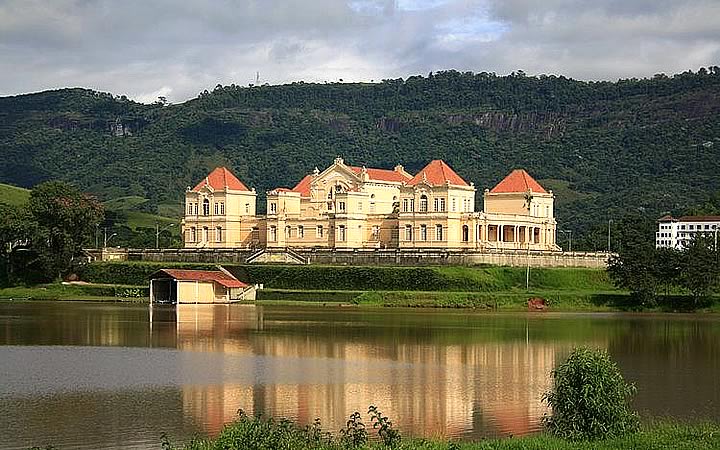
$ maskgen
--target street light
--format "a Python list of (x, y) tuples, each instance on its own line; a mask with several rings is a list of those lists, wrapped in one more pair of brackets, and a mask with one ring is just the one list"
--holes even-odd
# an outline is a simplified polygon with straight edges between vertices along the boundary
[(104, 238), (103, 242), (104, 242), (103, 248), (107, 248), (107, 243), (113, 238), (111, 237), (117, 236), (117, 233), (112, 233), (109, 237), (107, 234), (107, 229), (105, 226), (104, 231)]
[(159, 246), (159, 236), (161, 232), (166, 230), (176, 225), (173, 223), (170, 224), (161, 229), (159, 228), (159, 224), (160, 223), (156, 222), (156, 243), (155, 248), (157, 249), (161, 248)]

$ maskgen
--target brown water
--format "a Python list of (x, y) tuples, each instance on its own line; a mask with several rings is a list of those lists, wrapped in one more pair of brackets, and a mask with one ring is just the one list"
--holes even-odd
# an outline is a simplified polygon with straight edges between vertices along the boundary
[(407, 435), (467, 438), (528, 434), (538, 430), (545, 410), (539, 398), (549, 387), (551, 370), (575, 346), (583, 344), (608, 349), (630, 381), (638, 386), (635, 405), (645, 416), (720, 419), (720, 317), (687, 315), (559, 314), (495, 314), (437, 310), (262, 307), (239, 305), (160, 307), (82, 303), (0, 303), (0, 449), (52, 444), (58, 448), (158, 448), (162, 432), (178, 443), (196, 434), (214, 434), (241, 409), (309, 422), (318, 416), (328, 430), (338, 430), (351, 412), (377, 404)]

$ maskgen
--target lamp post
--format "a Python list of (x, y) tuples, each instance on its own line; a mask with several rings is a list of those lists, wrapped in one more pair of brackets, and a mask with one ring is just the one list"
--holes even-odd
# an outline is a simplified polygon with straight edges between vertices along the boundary
[(107, 243), (113, 238), (111, 237), (117, 236), (117, 233), (112, 233), (109, 237), (107, 234), (107, 227), (105, 227), (104, 230), (104, 238), (103, 242), (104, 242), (103, 248), (105, 248), (107, 247)]
[(161, 232), (166, 230), (176, 225), (173, 223), (170, 224), (161, 229), (160, 230), (159, 224), (160, 223), (156, 222), (156, 243), (155, 248), (157, 249), (161, 248), (159, 246), (159, 236)]

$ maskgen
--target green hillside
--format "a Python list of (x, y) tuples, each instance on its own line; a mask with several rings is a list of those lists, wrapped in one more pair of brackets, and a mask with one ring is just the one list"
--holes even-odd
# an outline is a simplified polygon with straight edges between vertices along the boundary
[(29, 198), (29, 190), (22, 188), (5, 184), (0, 183), (0, 203), (12, 205), (20, 205), (25, 203)]
[(338, 154), (354, 165), (391, 167), (400, 162), (412, 173), (434, 158), (443, 158), (478, 189), (477, 206), (482, 208), (482, 190), (491, 187), (513, 168), (523, 167), (557, 193), (559, 227), (581, 233), (629, 211), (640, 211), (652, 217), (668, 212), (676, 213), (703, 202), (720, 189), (717, 148), (720, 144), (720, 69), (716, 67), (670, 76), (612, 82), (582, 82), (555, 76), (528, 77), (521, 73), (505, 76), (450, 71), (374, 84), (318, 84), (300, 83), (278, 86), (220, 86), (180, 105), (141, 105), (120, 97), (79, 89), (67, 89), (0, 99), (0, 145), (6, 164), (0, 166), (0, 181), (28, 187), (44, 179), (57, 178), (72, 181), (106, 199), (122, 197), (147, 199), (141, 210), (152, 214), (165, 208), (176, 212), (186, 187), (193, 185), (216, 165), (227, 165), (248, 185), (257, 188), (259, 211), (264, 210), (264, 191), (279, 186), (291, 186), (315, 167), (325, 168)]

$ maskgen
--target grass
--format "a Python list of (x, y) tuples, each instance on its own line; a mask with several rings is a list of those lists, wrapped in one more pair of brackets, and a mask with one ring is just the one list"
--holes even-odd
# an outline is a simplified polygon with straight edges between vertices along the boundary
[(6, 184), (0, 183), (0, 203), (4, 203), (10, 205), (17, 206), (25, 204), (29, 200), (30, 192), (29, 190), (22, 188)]
[[(20, 286), (14, 287), (0, 288), (0, 299), (5, 300), (22, 300), (29, 299), (33, 300), (94, 301), (120, 301), (147, 302), (148, 299), (144, 291), (145, 287), (134, 286), (112, 285), (66, 285), (57, 283), (28, 287)], [(140, 297), (134, 295), (145, 295)]]
[(290, 421), (241, 417), (238, 420), (226, 426), (215, 439), (197, 439), (182, 447), (174, 447), (167, 441), (163, 448), (183, 448), (187, 450), (253, 449), (260, 450), (280, 448), (303, 450), (389, 449), (406, 450), (414, 449), (429, 450), (537, 450), (546, 449), (567, 450), (676, 449), (720, 449), (720, 425), (709, 423), (692, 424), (676, 423), (649, 424), (639, 431), (617, 438), (588, 441), (571, 441), (545, 434), (516, 438), (492, 439), (470, 442), (417, 439), (406, 439), (394, 446), (387, 446), (374, 436), (375, 431), (366, 423), (368, 432), (371, 436), (371, 441), (354, 446), (341, 438), (324, 433), (317, 422), (314, 426), (301, 427)]

